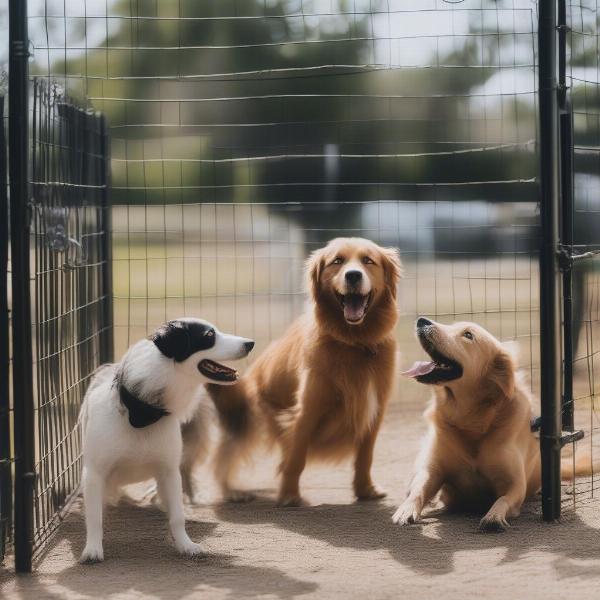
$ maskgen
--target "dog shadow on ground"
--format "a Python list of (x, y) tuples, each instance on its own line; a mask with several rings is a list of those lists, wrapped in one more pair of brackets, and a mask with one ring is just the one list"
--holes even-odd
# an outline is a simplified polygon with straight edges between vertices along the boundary
[[(62, 524), (44, 556), (44, 561), (52, 565), (52, 574), (45, 573), (43, 564), (31, 577), (38, 579), (36, 585), (44, 589), (46, 598), (63, 598), (65, 590), (80, 593), (82, 597), (101, 598), (126, 592), (144, 597), (182, 597), (193, 592), (209, 593), (211, 589), (221, 589), (231, 598), (253, 597), (268, 594), (281, 598), (290, 598), (312, 592), (318, 588), (316, 584), (295, 579), (274, 568), (251, 566), (242, 563), (243, 556), (218, 554), (218, 534), (214, 533), (217, 523), (187, 521), (186, 529), (191, 538), (205, 546), (208, 554), (201, 558), (187, 558), (179, 556), (168, 539), (166, 516), (157, 507), (122, 504), (107, 509), (104, 542), (105, 562), (89, 565), (74, 565), (57, 571), (52, 554), (65, 555), (67, 544), (76, 560), (79, 556), (85, 543), (85, 527), (82, 513), (76, 511)], [(28, 583), (26, 578), (20, 587), (25, 597)], [(205, 540), (212, 538), (209, 545)]]
[[(455, 514), (440, 512), (430, 517), (426, 516), (423, 523), (402, 527), (392, 524), (391, 517), (395, 509), (387, 502), (361, 502), (343, 505), (328, 504), (290, 509), (274, 507), (273, 500), (261, 499), (250, 505), (221, 504), (215, 511), (220, 520), (241, 524), (270, 524), (309, 538), (321, 540), (335, 547), (369, 551), (387, 550), (392, 558), (417, 574), (440, 575), (454, 571), (454, 555), (460, 552), (505, 548), (501, 564), (517, 561), (529, 552), (541, 551), (549, 553), (548, 560), (560, 577), (600, 577), (600, 564), (596, 560), (592, 566), (588, 559), (600, 559), (600, 530), (589, 526), (575, 513), (568, 514), (560, 524), (543, 523), (534, 503), (525, 506), (521, 517), (512, 520), (512, 527), (504, 533), (483, 533), (478, 530), (480, 516)], [(574, 564), (573, 560), (588, 560), (588, 565)]]

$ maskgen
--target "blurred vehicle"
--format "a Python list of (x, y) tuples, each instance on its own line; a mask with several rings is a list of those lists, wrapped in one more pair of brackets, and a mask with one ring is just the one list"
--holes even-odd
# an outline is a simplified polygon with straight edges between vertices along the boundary
[(398, 245), (405, 252), (444, 254), (470, 254), (489, 255), (503, 253), (533, 253), (538, 246), (538, 213), (535, 202), (516, 203), (512, 202), (496, 203), (477, 200), (472, 201), (406, 202), (387, 201), (365, 204), (362, 208), (362, 228), (367, 238), (371, 232), (372, 238), (385, 245)]

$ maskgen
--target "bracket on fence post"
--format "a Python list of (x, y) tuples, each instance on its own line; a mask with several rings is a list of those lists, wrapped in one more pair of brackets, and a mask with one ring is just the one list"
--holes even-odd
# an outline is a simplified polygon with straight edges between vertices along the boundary
[(560, 468), (561, 434), (561, 366), (560, 338), (561, 316), (560, 311), (558, 246), (559, 240), (559, 132), (557, 66), (557, 0), (539, 0), (538, 30), (539, 71), (538, 75), (539, 111), (540, 196), (541, 229), (542, 241), (540, 251), (540, 337), (541, 389), (541, 426), (540, 441), (542, 472), (542, 509), (544, 521), (554, 521), (560, 517), (561, 503)]
[(12, 329), (14, 421), (15, 481), (15, 567), (18, 572), (31, 572), (33, 541), (33, 502), (35, 473), (34, 468), (34, 413), (32, 379), (32, 332), (30, 286), (30, 232), (28, 180), (29, 113), (28, 94), (28, 47), (27, 0), (9, 0), (9, 150), (12, 286)]

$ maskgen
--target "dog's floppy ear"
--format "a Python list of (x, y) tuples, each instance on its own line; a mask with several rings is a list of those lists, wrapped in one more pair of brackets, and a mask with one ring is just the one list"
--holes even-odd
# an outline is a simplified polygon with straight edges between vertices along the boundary
[(180, 321), (170, 321), (157, 329), (152, 336), (152, 341), (164, 356), (171, 358), (178, 362), (182, 361), (189, 357), (190, 353), (190, 341), (189, 334), (184, 324)]
[(512, 398), (515, 387), (515, 365), (511, 356), (507, 351), (503, 350), (496, 355), (491, 364), (488, 378), (502, 393), (507, 398)]
[(316, 299), (320, 291), (320, 279), (324, 264), (324, 259), (323, 248), (312, 252), (306, 261), (305, 266), (308, 281), (308, 285), (313, 299)]
[(382, 248), (382, 262), (386, 283), (393, 297), (396, 298), (398, 283), (402, 275), (403, 270), (399, 252), (396, 248)]

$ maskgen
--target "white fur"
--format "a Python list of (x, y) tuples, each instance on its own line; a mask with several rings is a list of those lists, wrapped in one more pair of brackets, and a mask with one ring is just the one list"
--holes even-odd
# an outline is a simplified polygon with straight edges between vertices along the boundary
[[(179, 363), (163, 355), (152, 341), (142, 340), (129, 349), (120, 363), (101, 367), (94, 375), (83, 402), (80, 416), (83, 436), (83, 488), (87, 536), (86, 545), (81, 557), (82, 562), (94, 562), (103, 560), (102, 530), (103, 506), (106, 498), (117, 494), (121, 486), (155, 478), (160, 498), (167, 511), (170, 529), (177, 550), (182, 554), (197, 555), (202, 552), (201, 546), (190, 539), (185, 530), (180, 466), (182, 458), (182, 439), (181, 426), (209, 402), (204, 386), (209, 380), (199, 372), (197, 365), (202, 359), (223, 360), (240, 358), (248, 353), (243, 344), (249, 340), (220, 333), (215, 329), (215, 344), (211, 349), (194, 353), (187, 359)], [(140, 429), (130, 426), (128, 410), (121, 403), (115, 377), (118, 373), (127, 390), (136, 390), (137, 397), (160, 398), (160, 406), (170, 413), (151, 425)]]

